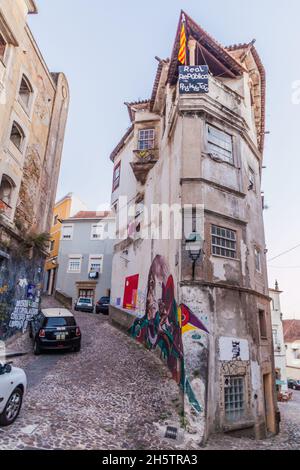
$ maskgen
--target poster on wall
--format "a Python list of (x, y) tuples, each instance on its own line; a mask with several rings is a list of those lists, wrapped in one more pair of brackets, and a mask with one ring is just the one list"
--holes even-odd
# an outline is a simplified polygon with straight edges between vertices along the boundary
[(123, 308), (131, 310), (135, 310), (137, 305), (138, 281), (139, 283), (139, 274), (138, 274), (125, 278), (124, 296), (123, 299)]
[(209, 70), (207, 65), (201, 65), (197, 66), (179, 66), (179, 94), (190, 94), (209, 93)]

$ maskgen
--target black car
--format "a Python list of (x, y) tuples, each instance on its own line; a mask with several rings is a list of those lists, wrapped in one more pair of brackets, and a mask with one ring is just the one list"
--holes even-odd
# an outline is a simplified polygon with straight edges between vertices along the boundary
[(72, 313), (68, 310), (63, 308), (52, 308), (41, 310), (39, 313), (30, 323), (29, 333), (34, 345), (34, 354), (39, 355), (44, 350), (50, 350), (59, 349), (63, 350), (68, 349), (79, 353), (81, 346), (81, 332)]
[(100, 312), (104, 314), (108, 314), (109, 312), (110, 297), (106, 296), (104, 296), (100, 298), (100, 299), (96, 304), (96, 313), (100, 313)]
[(295, 390), (300, 390), (300, 380), (298, 380), (288, 379), (288, 388)]

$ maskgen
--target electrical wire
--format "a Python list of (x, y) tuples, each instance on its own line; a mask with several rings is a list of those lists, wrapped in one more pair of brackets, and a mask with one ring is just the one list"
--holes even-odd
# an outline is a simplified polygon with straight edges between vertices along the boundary
[(268, 259), (268, 263), (272, 262), (273, 260), (277, 259), (282, 256), (291, 252), (300, 247), (300, 244), (299, 244), (294, 247), (274, 257), (269, 260)]

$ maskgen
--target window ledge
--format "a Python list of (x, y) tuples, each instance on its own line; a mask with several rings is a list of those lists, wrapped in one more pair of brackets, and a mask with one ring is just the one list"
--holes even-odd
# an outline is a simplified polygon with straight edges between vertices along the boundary
[(211, 253), (211, 256), (215, 258), (217, 258), (226, 259), (226, 260), (239, 262), (242, 261), (238, 258), (232, 258), (220, 255), (218, 255)]

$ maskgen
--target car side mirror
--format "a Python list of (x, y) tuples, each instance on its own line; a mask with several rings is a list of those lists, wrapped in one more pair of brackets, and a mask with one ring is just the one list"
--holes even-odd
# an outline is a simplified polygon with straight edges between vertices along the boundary
[(11, 373), (12, 369), (12, 366), (10, 364), (6, 364), (4, 368), (4, 373), (8, 373), (7, 374)]

